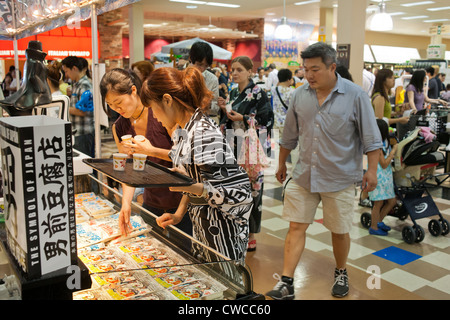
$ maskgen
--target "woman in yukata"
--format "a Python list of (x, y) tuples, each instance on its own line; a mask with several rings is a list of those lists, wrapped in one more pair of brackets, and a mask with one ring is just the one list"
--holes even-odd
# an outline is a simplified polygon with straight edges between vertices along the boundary
[[(195, 179), (195, 183), (190, 186), (173, 187), (169, 190), (182, 192), (183, 196), (177, 211), (173, 214), (167, 213), (157, 218), (158, 225), (164, 228), (169, 225), (177, 225), (187, 211), (193, 223), (193, 237), (200, 242), (217, 251), (230, 259), (244, 261), (247, 247), (249, 231), (248, 221), (252, 206), (251, 190), (248, 176), (244, 169), (239, 166), (230, 147), (215, 122), (205, 114), (206, 109), (212, 97), (205, 84), (202, 74), (194, 68), (190, 67), (182, 71), (172, 68), (160, 68), (155, 70), (145, 82), (141, 94), (141, 99), (144, 105), (151, 108), (153, 114), (172, 135), (174, 146), (166, 157), (173, 162), (174, 170)], [(194, 244), (193, 246), (194, 254), (200, 255), (206, 260), (210, 259), (207, 252)]]

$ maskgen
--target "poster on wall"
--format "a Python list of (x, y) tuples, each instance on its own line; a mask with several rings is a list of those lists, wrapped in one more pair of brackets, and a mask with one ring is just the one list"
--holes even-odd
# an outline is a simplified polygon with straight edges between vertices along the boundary
[(314, 25), (288, 22), (293, 31), (292, 39), (277, 39), (275, 35), (276, 23), (267, 22), (265, 23), (264, 42), (264, 67), (274, 62), (278, 69), (281, 68), (294, 67), (300, 65), (301, 60), (300, 55), (301, 51), (308, 46), (310, 38), (314, 28)]

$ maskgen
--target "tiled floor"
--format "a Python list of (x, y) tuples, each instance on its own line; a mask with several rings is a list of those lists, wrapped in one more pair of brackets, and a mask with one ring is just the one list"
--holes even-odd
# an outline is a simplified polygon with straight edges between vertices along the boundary
[[(352, 240), (348, 262), (350, 293), (345, 299), (355, 300), (364, 299), (414, 300), (419, 299), (445, 300), (450, 299), (450, 235), (435, 237), (428, 232), (428, 223), (433, 217), (416, 220), (425, 230), (425, 238), (421, 243), (408, 244), (403, 241), (401, 233), (403, 226), (412, 224), (410, 217), (403, 221), (393, 216), (385, 217), (385, 223), (393, 228), (386, 237), (370, 235), (360, 222), (361, 213), (370, 212), (370, 208), (358, 206), (359, 192), (355, 197), (355, 206), (353, 228), (350, 234)], [(283, 206), (281, 196), (282, 187), (275, 177), (276, 159), (273, 166), (266, 171), (264, 189), (262, 230), (257, 236), (257, 251), (248, 253), (247, 262), (253, 274), (255, 292), (264, 293), (271, 289), (276, 282), (271, 276), (282, 271), (284, 241), (289, 225), (281, 216)], [(331, 242), (330, 232), (321, 224), (322, 214), (320, 205), (314, 222), (307, 230), (306, 248), (296, 270), (295, 281), (296, 299), (334, 299), (329, 292), (333, 283), (333, 273), (335, 265)], [(446, 190), (440, 187), (432, 189), (433, 199), (445, 219), (450, 220), (450, 201), (446, 199)], [(374, 273), (379, 274), (376, 278)]]
[[(348, 262), (348, 269), (350, 288), (349, 295), (342, 299), (357, 300), (385, 299), (390, 300), (450, 300), (450, 235), (434, 237), (429, 233), (427, 225), (430, 218), (416, 220), (425, 230), (425, 238), (421, 243), (407, 244), (402, 239), (401, 231), (404, 225), (413, 225), (409, 217), (403, 221), (391, 216), (386, 217), (385, 222), (393, 228), (387, 237), (369, 235), (368, 230), (361, 226), (360, 217), (362, 212), (370, 212), (370, 209), (358, 205), (359, 194), (355, 198), (355, 207), (353, 225), (351, 236), (352, 241)], [(261, 233), (257, 234), (257, 250), (247, 254), (247, 263), (252, 271), (254, 292), (265, 293), (271, 289), (276, 282), (272, 277), (274, 273), (280, 273), (282, 269), (284, 240), (288, 230), (289, 224), (281, 218), (283, 204), (281, 200), (282, 187), (275, 179), (276, 160), (273, 160), (272, 167), (266, 170), (263, 203), (263, 217)], [(295, 281), (296, 299), (306, 300), (323, 300), (334, 299), (329, 292), (333, 283), (334, 259), (332, 250), (330, 233), (321, 223), (322, 214), (319, 206), (315, 223), (308, 227), (306, 249), (296, 270)], [(446, 187), (433, 189), (433, 198), (444, 218), (450, 221), (450, 199)], [(108, 134), (104, 134), (102, 148), (102, 157), (107, 157), (116, 150)], [(377, 278), (374, 274), (380, 274)]]

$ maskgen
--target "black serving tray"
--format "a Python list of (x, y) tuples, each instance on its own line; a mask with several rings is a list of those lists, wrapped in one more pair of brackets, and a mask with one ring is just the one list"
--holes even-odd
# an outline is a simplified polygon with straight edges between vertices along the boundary
[(82, 161), (96, 170), (119, 182), (123, 183), (132, 187), (149, 188), (180, 186), (188, 186), (194, 183), (194, 179), (176, 172), (174, 172), (163, 166), (148, 160), (146, 160), (146, 165), (143, 171), (137, 171), (133, 169), (133, 159), (127, 159), (124, 171), (118, 171), (113, 169), (113, 159), (84, 158)]

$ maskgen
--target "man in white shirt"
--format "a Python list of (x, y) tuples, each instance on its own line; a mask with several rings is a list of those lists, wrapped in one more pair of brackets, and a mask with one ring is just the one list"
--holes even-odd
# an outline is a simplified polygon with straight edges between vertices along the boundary
[(213, 61), (213, 52), (211, 47), (207, 42), (198, 41), (192, 45), (189, 55), (189, 59), (190, 63), (200, 71), (203, 75), (205, 79), (205, 84), (208, 89), (213, 92), (213, 97), (210, 108), (209, 115), (212, 118), (216, 121), (218, 121), (219, 111), (220, 109), (217, 104), (217, 100), (219, 96), (219, 85), (218, 78), (214, 74), (207, 70), (211, 65)]
[(266, 84), (266, 90), (270, 91), (270, 90), (278, 84), (278, 70), (276, 69), (276, 65), (273, 63), (271, 63), (268, 68), (269, 68), (269, 73)]
[(366, 69), (363, 69), (363, 89), (369, 96), (370, 97), (371, 96), (375, 81), (375, 75), (371, 72)]

